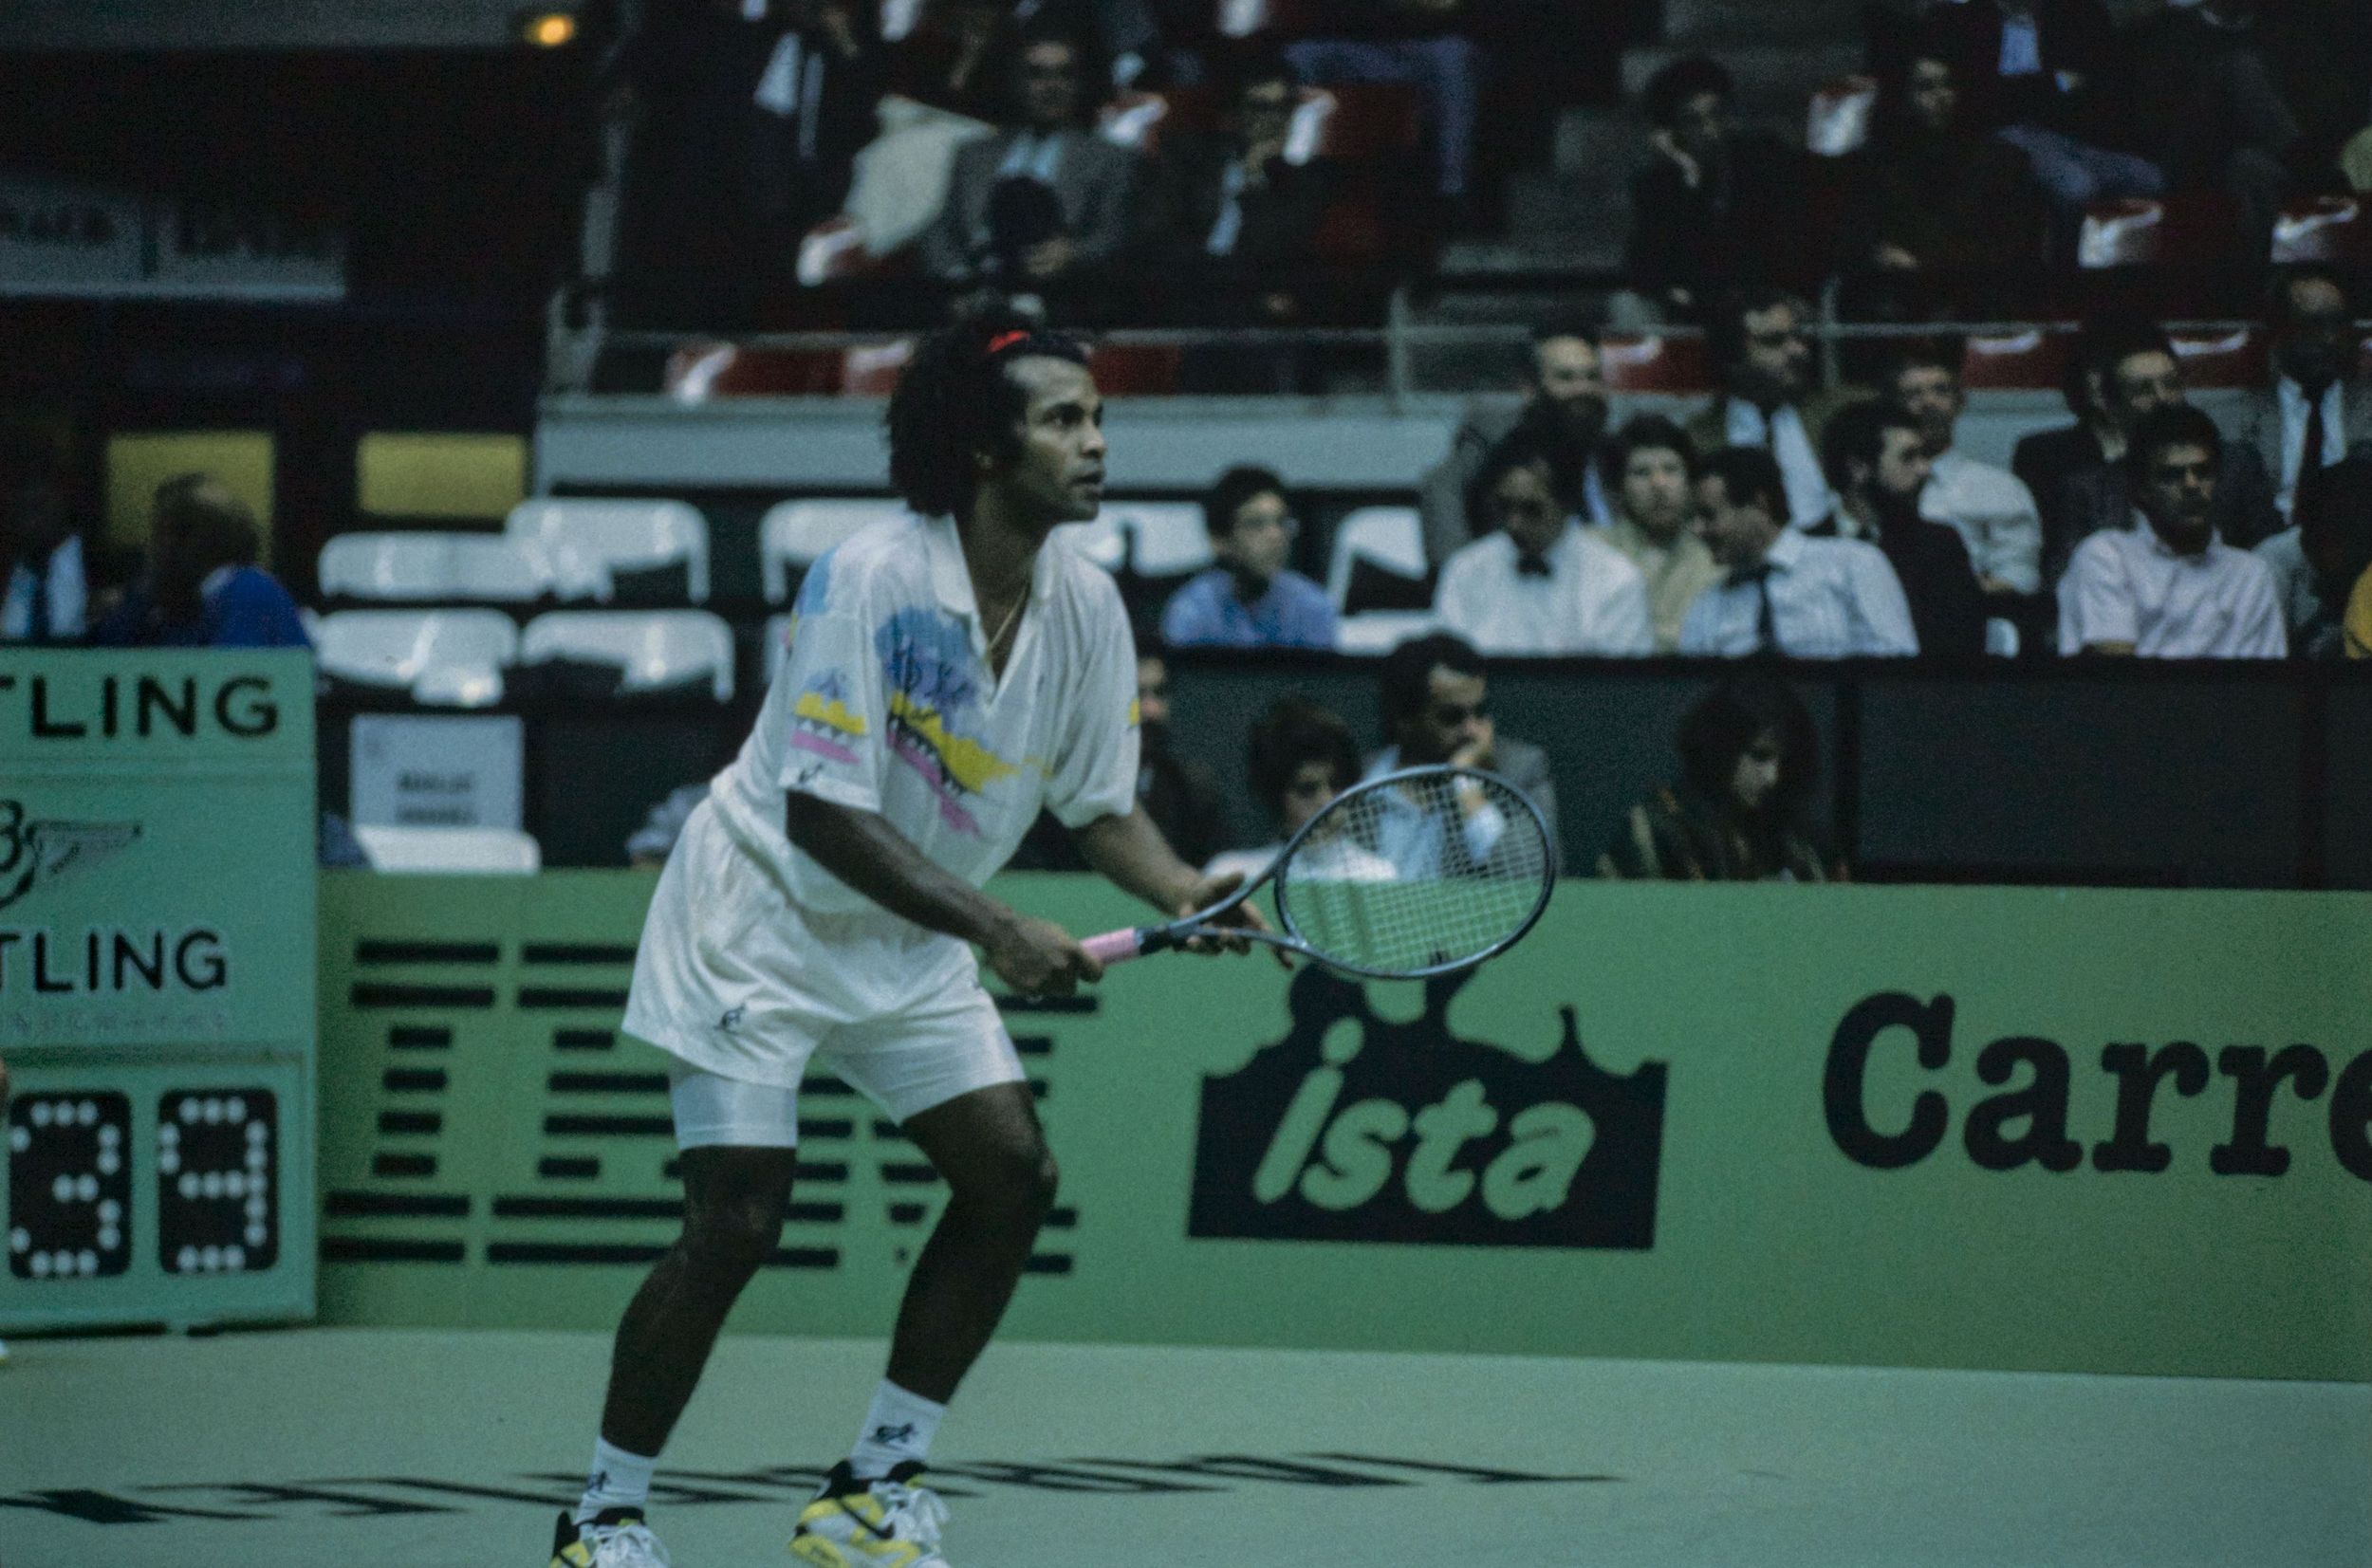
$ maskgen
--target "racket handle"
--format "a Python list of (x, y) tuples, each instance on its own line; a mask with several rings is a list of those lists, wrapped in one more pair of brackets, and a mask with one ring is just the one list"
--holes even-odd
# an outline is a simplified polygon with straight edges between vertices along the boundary
[(1140, 957), (1143, 950), (1143, 932), (1141, 929), (1131, 928), (1110, 932), (1084, 939), (1082, 943), (1083, 948), (1102, 964), (1108, 966)]

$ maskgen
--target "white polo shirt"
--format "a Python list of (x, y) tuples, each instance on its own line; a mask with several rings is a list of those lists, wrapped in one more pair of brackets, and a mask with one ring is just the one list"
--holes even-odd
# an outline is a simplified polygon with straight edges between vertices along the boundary
[(1495, 531), (1455, 551), (1443, 565), (1434, 608), (1440, 622), (1489, 654), (1646, 655), (1655, 652), (1652, 621), (1642, 575), (1621, 552), (1571, 521), (1544, 555), (1547, 575), (1521, 574), (1515, 543), (1505, 531)]
[[(708, 1070), (765, 1082), (778, 1046), (923, 1005), (953, 987), (976, 986), (976, 963), (967, 944), (889, 913), (793, 846), (786, 834), (786, 794), (791, 790), (880, 815), (939, 868), (979, 887), (1010, 858), (1043, 806), (1070, 827), (1132, 810), (1139, 766), (1134, 653), (1119, 591), (1109, 576), (1057, 538), (1042, 547), (1003, 678), (991, 673), (982, 625), (953, 521), (906, 516), (867, 526), (818, 561), (802, 582), (787, 657), (747, 742), (689, 821), (652, 904), (624, 1026)], [(738, 1029), (719, 1029), (716, 1020), (748, 1006)]]
[(2029, 488), (2010, 470), (1976, 461), (1952, 449), (1934, 458), (1932, 477), (1920, 494), (1920, 515), (1927, 520), (1946, 524), (1960, 533), (1977, 575), (1995, 579), (2025, 595), (2039, 591), (2042, 539), (2038, 507)]
[(2061, 654), (2068, 656), (2102, 642), (2131, 642), (2140, 655), (2177, 658), (2282, 658), (2288, 652), (2287, 631), (2272, 574), (2261, 559), (2214, 539), (2199, 555), (2177, 555), (2142, 519), (2130, 528), (2097, 531), (2079, 544), (2058, 587)]

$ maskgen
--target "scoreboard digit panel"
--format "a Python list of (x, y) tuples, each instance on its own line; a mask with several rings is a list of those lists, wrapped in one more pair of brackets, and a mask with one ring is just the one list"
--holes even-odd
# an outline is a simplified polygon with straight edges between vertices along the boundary
[(168, 1273), (241, 1273), (271, 1268), (278, 1256), (276, 1100), (269, 1089), (170, 1091), (158, 1104), (157, 1115), (157, 1192), (159, 1261)]
[(65, 1282), (123, 1274), (130, 1263), (132, 1101), (123, 1094), (97, 1088), (91, 1091), (29, 1094), (12, 1103), (8, 1114), (9, 1272), (19, 1280)]

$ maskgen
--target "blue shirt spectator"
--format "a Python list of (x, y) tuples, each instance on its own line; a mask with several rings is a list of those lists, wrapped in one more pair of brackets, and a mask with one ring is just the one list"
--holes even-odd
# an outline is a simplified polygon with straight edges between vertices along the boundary
[(226, 486), (205, 474), (187, 474), (166, 482), (156, 493), (152, 524), (153, 559), (147, 580), (95, 629), (92, 640), (102, 645), (204, 647), (310, 647), (310, 642), (290, 595), (277, 581), (253, 564), (258, 553), (258, 530), (250, 511)]
[(1193, 578), (1173, 596), (1162, 614), (1163, 639), (1173, 646), (1291, 647), (1332, 649), (1336, 638), (1336, 615), (1330, 600), (1318, 584), (1284, 566), (1299, 529), (1281, 479), (1269, 470), (1239, 466), (1225, 471), (1203, 499), (1204, 519), (1218, 565)]

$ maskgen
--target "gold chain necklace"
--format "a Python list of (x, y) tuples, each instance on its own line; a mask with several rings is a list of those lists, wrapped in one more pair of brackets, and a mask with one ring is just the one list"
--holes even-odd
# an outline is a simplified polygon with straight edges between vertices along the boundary
[(986, 646), (986, 655), (989, 662), (993, 664), (996, 651), (1008, 633), (1013, 629), (1029, 597), (1028, 588), (1026, 583), (1023, 591), (1015, 600), (1012, 606), (996, 631), (990, 638)]

